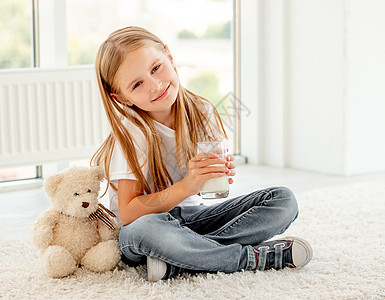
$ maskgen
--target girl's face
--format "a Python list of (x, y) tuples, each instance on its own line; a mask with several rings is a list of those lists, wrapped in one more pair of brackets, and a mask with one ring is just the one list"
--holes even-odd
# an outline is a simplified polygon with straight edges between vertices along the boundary
[(130, 106), (134, 105), (145, 111), (147, 111), (152, 118), (162, 123), (170, 117), (172, 104), (175, 102), (179, 87), (179, 79), (173, 67), (172, 57), (168, 51), (164, 52), (153, 46), (146, 46), (130, 52), (125, 56), (121, 65), (117, 72), (116, 77), (119, 93), (112, 93), (111, 96), (120, 102)]

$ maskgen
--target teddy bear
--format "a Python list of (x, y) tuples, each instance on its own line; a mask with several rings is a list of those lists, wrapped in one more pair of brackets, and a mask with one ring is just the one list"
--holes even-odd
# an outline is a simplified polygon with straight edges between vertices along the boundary
[(61, 278), (72, 274), (80, 267), (96, 272), (102, 272), (114, 269), (122, 257), (117, 239), (119, 230), (115, 215), (101, 204), (98, 200), (100, 183), (104, 178), (104, 170), (100, 167), (71, 167), (47, 178), (44, 182), (44, 189), (52, 204), (48, 209), (39, 215), (31, 229), (31, 241), (38, 248), (45, 273), (52, 278)]

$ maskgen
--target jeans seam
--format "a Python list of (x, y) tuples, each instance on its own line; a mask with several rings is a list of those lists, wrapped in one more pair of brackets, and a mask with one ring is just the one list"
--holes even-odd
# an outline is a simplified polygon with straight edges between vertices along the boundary
[(205, 240), (210, 242), (216, 246), (216, 247), (220, 247), (223, 246), (223, 245), (216, 241), (206, 237), (203, 235), (199, 234), (192, 230), (191, 231), (192, 233), (200, 237)]
[(251, 208), (243, 214), (241, 215), (230, 224), (224, 228), (216, 234), (215, 235), (215, 236), (219, 236), (223, 234), (226, 231), (231, 228), (235, 225), (245, 217), (250, 214), (255, 207), (255, 206)]
[[(143, 252), (142, 249), (143, 248), (139, 248), (134, 245), (126, 244), (125, 245), (120, 247), (120, 249), (122, 253), (125, 257), (127, 257), (124, 253), (123, 249), (124, 250), (126, 248), (133, 248), (138, 252)], [(141, 255), (140, 253), (139, 255)]]
[(141, 249), (135, 246), (136, 245), (125, 244), (121, 246), (121, 249), (126, 249), (124, 248), (131, 247), (137, 249)]
[[(210, 218), (218, 216), (240, 206), (249, 201), (253, 199), (251, 195), (248, 195), (248, 197), (239, 203), (233, 206), (209, 216), (204, 217), (204, 218), (197, 219), (191, 222), (187, 222), (183, 225), (188, 225), (193, 224), (197, 222), (200, 222), (204, 220), (210, 219)], [(268, 193), (265, 191), (261, 191), (263, 192), (266, 194)]]

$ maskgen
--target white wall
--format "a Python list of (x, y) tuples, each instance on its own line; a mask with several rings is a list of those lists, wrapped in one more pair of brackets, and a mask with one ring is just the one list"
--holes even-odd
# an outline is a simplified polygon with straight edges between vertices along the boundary
[(354, 174), (385, 169), (385, 53), (385, 1), (381, 0), (350, 0), (347, 14), (348, 22), (347, 26), (348, 36), (347, 44), (348, 58), (348, 69), (347, 90), (349, 99), (347, 126), (347, 162), (346, 169), (348, 174)]
[[(246, 55), (241, 57), (242, 75), (242, 99), (246, 106), (250, 107), (259, 129), (257, 134), (251, 135), (254, 143), (250, 144), (246, 128), (250, 120), (242, 120), (242, 152), (254, 163), (297, 168), (335, 174), (348, 175), (381, 170), (385, 170), (385, 135), (381, 133), (385, 126), (385, 89), (383, 84), (385, 68), (385, 22), (382, 15), (385, 10), (385, 1), (335, 0), (259, 0), (258, 5), (252, 6), (248, 0), (242, 3), (244, 11), (254, 10), (255, 16), (260, 18), (255, 29), (243, 26), (242, 33), (257, 41), (256, 63)], [(257, 69), (258, 74), (254, 80), (255, 84), (251, 85), (250, 80)], [(256, 85), (258, 91), (251, 96), (249, 90), (254, 91)], [(242, 46), (248, 49), (248, 42), (243, 42)], [(252, 148), (257, 139), (258, 147)], [(247, 84), (243, 84), (246, 76)]]
[(288, 156), (287, 165), (298, 168), (338, 174), (344, 173), (344, 164), (345, 142), (343, 137), (345, 128), (344, 119), (345, 110), (344, 79), (345, 74), (344, 53), (344, 1), (334, 0), (306, 0), (293, 0), (288, 6), (288, 27), (287, 32), (289, 39), (287, 50), (288, 70), (287, 110), (288, 118), (288, 127), (287, 132), (289, 141), (287, 146)]

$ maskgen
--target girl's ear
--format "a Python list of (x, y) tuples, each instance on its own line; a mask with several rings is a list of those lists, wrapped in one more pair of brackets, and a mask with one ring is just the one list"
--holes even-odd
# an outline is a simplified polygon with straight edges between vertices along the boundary
[(164, 46), (164, 47), (170, 60), (173, 65), (174, 65), (173, 58), (173, 56), (171, 54), (167, 45)]
[(115, 93), (111, 93), (110, 96), (113, 99), (121, 103), (122, 104), (129, 105), (127, 106), (132, 106), (133, 104), (133, 103), (126, 99), (124, 99), (119, 95)]

